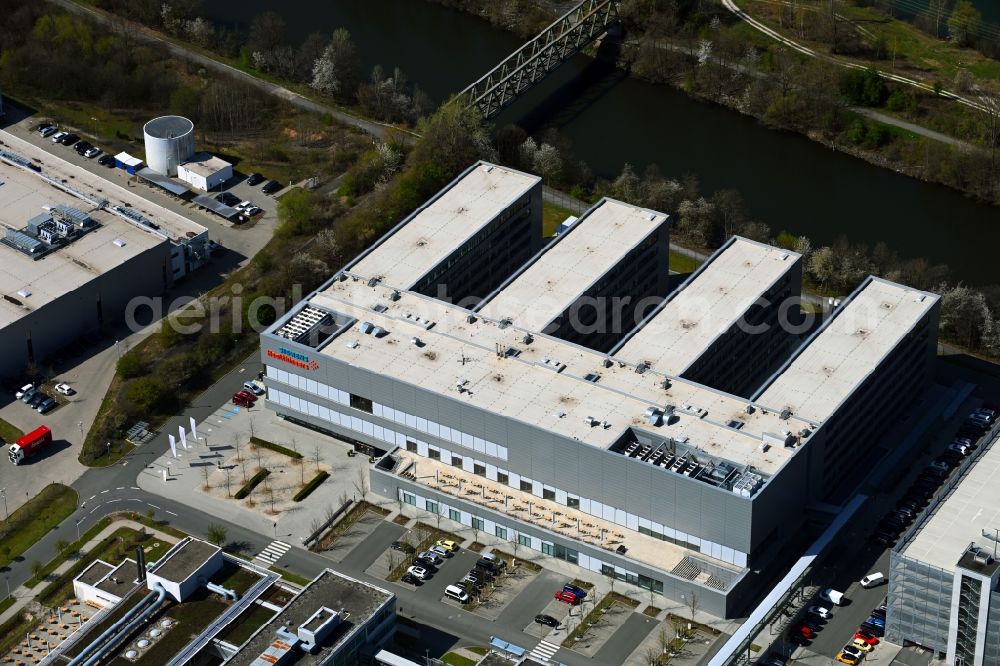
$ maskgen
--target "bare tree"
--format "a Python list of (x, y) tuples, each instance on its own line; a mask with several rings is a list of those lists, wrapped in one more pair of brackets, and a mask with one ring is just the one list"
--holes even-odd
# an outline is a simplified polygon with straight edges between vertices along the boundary
[(399, 565), (401, 561), (401, 557), (398, 552), (390, 549), (387, 552), (386, 560), (389, 573), (392, 573)]
[(320, 470), (321, 456), (321, 450), (318, 444), (314, 446), (312, 454), (312, 461), (314, 462), (317, 474)]
[(225, 473), (226, 480), (227, 496), (232, 497), (230, 481), (231, 472), (231, 468), (227, 466), (227, 467), (223, 468)]
[(262, 468), (262, 447), (259, 446), (251, 442), (251, 449), (255, 454), (257, 462), (257, 467), (258, 469)]
[(691, 622), (694, 622), (696, 613), (699, 608), (699, 600), (697, 595), (692, 591), (687, 598), (687, 605), (690, 611)]
[(648, 666), (655, 666), (659, 663), (660, 655), (656, 649), (656, 648), (651, 646), (645, 649), (644, 654), (645, 659)]
[(353, 483), (355, 490), (356, 490), (360, 500), (364, 500), (369, 490), (369, 479), (366, 467), (362, 467), (357, 470)]
[(236, 458), (237, 462), (242, 462), (242, 459), (240, 447), (240, 439), (238, 435), (234, 440), (234, 445), (236, 454)]
[(209, 475), (208, 466), (204, 465), (202, 468), (203, 476), (203, 490), (208, 491), (211, 487), (209, 483)]

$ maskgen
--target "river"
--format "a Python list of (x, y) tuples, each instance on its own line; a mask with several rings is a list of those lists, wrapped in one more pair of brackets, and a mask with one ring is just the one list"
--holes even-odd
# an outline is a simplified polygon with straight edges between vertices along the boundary
[[(500, 116), (498, 123), (515, 122), (534, 132), (553, 125), (572, 140), (575, 152), (601, 176), (614, 177), (626, 161), (640, 170), (654, 162), (669, 176), (697, 175), (705, 192), (729, 187), (741, 191), (754, 216), (776, 229), (808, 236), (817, 244), (828, 243), (842, 233), (853, 241), (885, 242), (903, 257), (922, 257), (951, 266), (952, 277), (973, 284), (996, 283), (994, 251), (1000, 244), (1000, 209), (974, 202), (953, 191), (876, 167), (793, 134), (772, 131), (732, 111), (693, 100), (680, 91), (626, 77), (604, 65), (580, 56), (565, 65)], [(298, 41), (314, 29), (328, 33), (341, 26), (351, 32), (366, 71), (377, 63), (389, 69), (397, 65), (437, 101), (461, 89), (487, 71), (520, 44), (514, 36), (473, 17), (421, 0), (336, 0), (322, 4), (305, 0), (286, 0), (281, 5), (291, 40)], [(266, 0), (218, 0), (204, 5), (215, 21), (243, 25), (274, 5)]]

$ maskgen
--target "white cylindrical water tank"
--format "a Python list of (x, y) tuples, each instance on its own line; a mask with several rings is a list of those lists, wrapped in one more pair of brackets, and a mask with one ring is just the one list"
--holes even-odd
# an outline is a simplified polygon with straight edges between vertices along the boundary
[(150, 169), (166, 176), (176, 176), (178, 165), (190, 159), (195, 153), (194, 134), (194, 125), (189, 119), (179, 116), (162, 116), (147, 122), (143, 128), (145, 144), (146, 162)]

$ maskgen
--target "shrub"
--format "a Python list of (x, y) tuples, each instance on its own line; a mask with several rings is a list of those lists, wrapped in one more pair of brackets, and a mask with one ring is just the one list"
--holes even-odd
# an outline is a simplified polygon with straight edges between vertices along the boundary
[(259, 484), (270, 474), (270, 471), (265, 469), (261, 469), (248, 480), (246, 484), (238, 490), (234, 497), (238, 500), (246, 498), (253, 490)]
[(871, 67), (863, 70), (855, 69), (847, 69), (840, 76), (840, 91), (851, 104), (873, 107), (882, 105), (888, 97), (888, 89), (884, 81), (875, 68)]
[(303, 455), (295, 450), (255, 437), (251, 437), (250, 442), (255, 445), (274, 451), (295, 459), (302, 459)]
[(303, 500), (325, 480), (331, 475), (327, 471), (322, 471), (316, 475), (293, 496), (293, 501), (298, 502)]

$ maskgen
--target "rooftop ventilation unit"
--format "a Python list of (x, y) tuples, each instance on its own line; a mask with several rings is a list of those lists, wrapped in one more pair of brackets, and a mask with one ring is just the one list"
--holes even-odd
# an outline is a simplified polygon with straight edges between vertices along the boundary
[(665, 390), (669, 390), (671, 387), (671, 383), (669, 379), (668, 378), (664, 378), (659, 384), (661, 388)]
[(597, 420), (590, 416), (586, 416), (585, 418), (585, 422), (586, 422), (588, 426), (593, 427), (598, 424)]
[(375, 327), (374, 325), (369, 322), (365, 321), (360, 324), (359, 329), (363, 334), (371, 334)]
[(390, 296), (390, 299), (395, 302), (400, 300), (401, 296), (400, 292), (398, 290), (394, 290)]
[(387, 312), (388, 308), (386, 305), (380, 303), (373, 306), (372, 307), (373, 312), (382, 313)]
[(360, 344), (358, 340), (353, 340), (346, 344), (349, 349), (354, 349), (358, 348)]
[(792, 411), (789, 409), (784, 409), (780, 412), (780, 416), (779, 414), (781, 420), (786, 420), (790, 419), (792, 415)]
[(83, 229), (93, 226), (95, 223), (88, 214), (73, 207), (61, 205), (57, 205), (52, 210), (56, 215), (71, 223), (77, 227)]
[(654, 426), (658, 426), (662, 425), (663, 417), (664, 413), (661, 409), (655, 406), (650, 406), (645, 410), (644, 415), (645, 418), (648, 423)]
[(46, 250), (45, 244), (38, 240), (22, 232), (8, 228), (4, 239), (5, 243), (29, 255), (39, 255)]
[(600, 379), (600, 375), (595, 373), (589, 373), (584, 376), (584, 380), (592, 383), (596, 383)]
[(520, 355), (521, 351), (515, 347), (511, 346), (508, 346), (503, 353), (503, 356), (507, 358), (516, 357)]
[(649, 364), (645, 362), (640, 362), (636, 367), (635, 372), (638, 374), (642, 374), (646, 372), (649, 368)]
[(424, 342), (419, 339), (418, 337), (414, 336), (412, 336), (410, 341), (412, 345), (419, 348), (424, 346)]
[(533, 338), (530, 333), (527, 333), (523, 336), (522, 340), (523, 344), (528, 345), (532, 343), (533, 342)]
[(566, 412), (562, 411), (554, 411), (552, 415), (556, 418), (563, 418), (566, 416)]
[(380, 326), (374, 326), (371, 331), (371, 336), (378, 338), (384, 337), (388, 333), (385, 329)]
[(513, 321), (509, 318), (505, 318), (501, 320), (500, 320), (498, 324), (499, 328), (501, 329), (505, 329), (511, 325)]
[(17, 292), (17, 293), (20, 297), (25, 298), (27, 298), (31, 296), (31, 292), (26, 289), (22, 289)]
[(467, 315), (467, 323), (472, 324), (476, 322), (476, 316), (471, 313)]
[(484, 164), (483, 169), (484, 172), (489, 173), (494, 169), (494, 165), (488, 164)]
[(748, 404), (745, 409), (745, 413), (749, 415), (754, 413), (756, 410), (753, 404)]
[(612, 359), (610, 358), (605, 358), (602, 362), (603, 367), (608, 368), (612, 367), (613, 363)]
[(563, 371), (566, 367), (566, 365), (554, 359), (544, 358), (542, 362), (544, 366), (554, 370), (558, 373)]
[(379, 282), (379, 278), (375, 277), (373, 277), (368, 280), (367, 285), (370, 287), (376, 287)]

